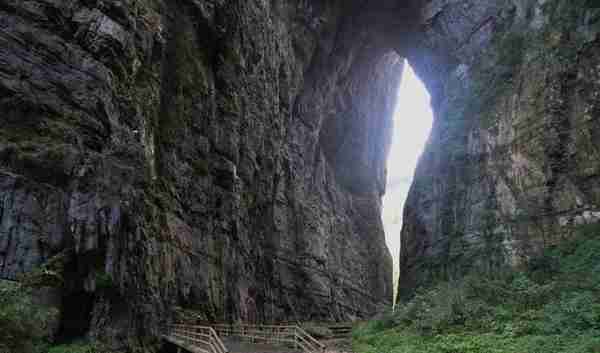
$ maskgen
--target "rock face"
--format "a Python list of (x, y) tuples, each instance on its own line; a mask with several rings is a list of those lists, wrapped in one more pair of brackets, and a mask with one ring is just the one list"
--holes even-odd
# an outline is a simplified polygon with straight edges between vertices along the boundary
[(370, 316), (392, 302), (391, 258), (386, 247), (380, 216), (380, 198), (385, 188), (385, 162), (391, 132), (390, 123), (403, 63), (382, 33), (406, 32), (406, 17), (413, 8), (388, 2), (340, 1), (110, 0), (0, 0), (0, 277), (12, 279), (39, 268), (60, 274), (56, 284), (62, 296), (62, 321), (59, 336), (68, 337), (86, 334), (116, 346), (152, 344), (175, 305), (200, 310), (210, 320), (245, 320), (251, 317), (263, 321), (320, 319), (341, 320)]
[(600, 113), (600, 36), (600, 12), (592, 1), (549, 0), (545, 1), (430, 1), (423, 10), (422, 29), (409, 58), (432, 91), (435, 116), (433, 131), (419, 165), (405, 210), (401, 247), (400, 298), (410, 296), (415, 288), (441, 278), (456, 277), (470, 271), (494, 272), (505, 266), (520, 266), (541, 250), (571, 235), (576, 225), (597, 222), (600, 218)]

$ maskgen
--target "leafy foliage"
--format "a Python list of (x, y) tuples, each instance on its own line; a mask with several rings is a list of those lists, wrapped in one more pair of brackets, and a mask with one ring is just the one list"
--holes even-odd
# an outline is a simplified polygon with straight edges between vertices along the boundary
[(409, 302), (400, 303), (386, 325), (378, 319), (359, 328), (354, 333), (354, 349), (360, 353), (400, 352), (455, 353), (477, 353), (504, 352), (509, 353), (546, 352), (592, 353), (600, 351), (600, 231), (598, 225), (580, 227), (577, 237), (548, 250), (539, 258), (533, 259), (525, 270), (501, 274), (494, 278), (477, 274), (470, 275), (460, 280), (443, 282), (418, 292)]

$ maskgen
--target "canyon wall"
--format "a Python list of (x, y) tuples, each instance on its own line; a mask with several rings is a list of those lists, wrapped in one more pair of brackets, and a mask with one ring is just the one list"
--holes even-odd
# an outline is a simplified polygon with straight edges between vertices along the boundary
[[(397, 11), (394, 2), (331, 1), (119, 0), (0, 0), (0, 276), (8, 280), (36, 276), (61, 299), (60, 337), (88, 335), (116, 347), (150, 345), (177, 306), (200, 311), (207, 320), (236, 321), (256, 317), (261, 321), (298, 320), (347, 320), (371, 316), (392, 302), (391, 258), (384, 241), (379, 200), (385, 189), (385, 164), (391, 131), (391, 118), (403, 62), (383, 40), (381, 15)], [(403, 18), (388, 24), (403, 31)]]
[(544, 249), (572, 236), (576, 226), (600, 221), (600, 123), (599, 119), (600, 95), (600, 13), (593, 1), (535, 0), (431, 1), (423, 8), (420, 31), (408, 57), (431, 91), (435, 117), (432, 133), (418, 167), (405, 210), (401, 246), (399, 298), (409, 297), (417, 286), (430, 284), (439, 279), (458, 278), (468, 272), (498, 273), (505, 267), (521, 267)]

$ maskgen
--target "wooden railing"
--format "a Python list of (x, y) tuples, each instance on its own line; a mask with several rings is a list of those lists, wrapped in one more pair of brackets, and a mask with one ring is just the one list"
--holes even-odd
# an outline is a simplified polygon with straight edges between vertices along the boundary
[(259, 342), (274, 343), (292, 345), (296, 348), (301, 348), (304, 353), (321, 353), (325, 351), (326, 346), (317, 340), (300, 327), (296, 325), (256, 325), (234, 324), (211, 324), (220, 336), (233, 336)]
[(192, 325), (175, 324), (168, 326), (168, 332), (166, 336), (173, 344), (184, 344), (194, 348), (195, 351), (199, 351), (203, 353), (229, 353), (216, 331), (212, 327)]

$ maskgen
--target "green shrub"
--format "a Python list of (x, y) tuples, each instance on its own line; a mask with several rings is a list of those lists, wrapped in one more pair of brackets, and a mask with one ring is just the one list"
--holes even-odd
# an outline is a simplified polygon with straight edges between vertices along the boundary
[(393, 327), (396, 325), (394, 312), (390, 309), (388, 309), (378, 316), (378, 317), (360, 325), (355, 328), (352, 333), (353, 337), (357, 337), (364, 336), (382, 331)]
[(461, 325), (465, 324), (468, 318), (473, 315), (478, 315), (480, 310), (486, 310), (480, 306), (473, 306), (467, 305), (468, 299), (468, 289), (463, 282), (445, 282), (425, 292), (417, 294), (414, 299), (405, 305), (399, 305), (397, 311), (397, 315), (400, 322), (413, 327), (422, 333), (433, 334), (441, 332), (455, 325)]
[(543, 309), (543, 319), (540, 323), (540, 327), (541, 331), (551, 334), (576, 334), (579, 332), (584, 332), (595, 329), (600, 331), (600, 301), (595, 294), (589, 291), (577, 292), (566, 293), (562, 295), (560, 300), (547, 304)]
[(49, 325), (51, 318), (57, 313), (53, 310), (45, 309), (34, 304), (30, 288), (17, 283), (0, 282), (0, 352), (20, 352), (24, 353), (35, 352), (41, 352), (46, 348), (45, 340), (49, 332)]

